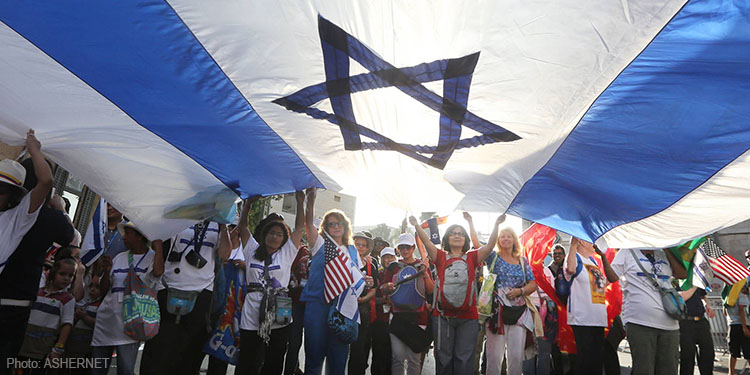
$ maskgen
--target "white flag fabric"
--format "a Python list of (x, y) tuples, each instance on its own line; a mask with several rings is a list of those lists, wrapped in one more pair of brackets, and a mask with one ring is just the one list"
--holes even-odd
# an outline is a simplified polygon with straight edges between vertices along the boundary
[(750, 109), (746, 100), (750, 95), (750, 4), (742, 2), (667, 0), (596, 1), (395, 1), (338, 0), (324, 1), (143, 0), (73, 3), (43, 0), (34, 2), (10, 1), (0, 4), (0, 103), (0, 141), (20, 145), (28, 128), (34, 128), (46, 154), (115, 205), (151, 238), (163, 238), (189, 226), (204, 206), (221, 213), (217, 198), (284, 193), (313, 186), (336, 190), (381, 204), (418, 212), (460, 209), (510, 213), (609, 247), (662, 247), (682, 242), (750, 218)]
[(87, 267), (91, 266), (106, 251), (107, 215), (106, 201), (101, 199), (95, 210), (91, 221), (88, 226), (81, 246), (80, 253), (81, 262)]
[(711, 291), (710, 284), (711, 279), (713, 279), (713, 272), (708, 259), (700, 246), (696, 252), (693, 262), (693, 273), (692, 282), (693, 286), (704, 289), (707, 291)]

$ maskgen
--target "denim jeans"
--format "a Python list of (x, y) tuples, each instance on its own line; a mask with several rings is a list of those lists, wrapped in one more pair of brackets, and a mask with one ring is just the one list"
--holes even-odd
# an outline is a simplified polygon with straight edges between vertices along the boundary
[(552, 342), (544, 338), (539, 338), (536, 344), (537, 354), (532, 358), (523, 361), (523, 375), (549, 375), (550, 373)]
[(333, 332), (328, 327), (327, 321), (330, 304), (326, 304), (318, 302), (307, 302), (305, 309), (304, 327), (305, 357), (305, 375), (321, 375), (324, 359), (327, 367), (327, 374), (332, 375), (344, 375), (346, 371), (346, 367), (349, 351), (349, 345), (337, 338)]
[(464, 319), (437, 317), (432, 317), (433, 321), (433, 332), (435, 349), (436, 369), (436, 375), (453, 375), (474, 374), (474, 359), (477, 337), (479, 334), (479, 324), (477, 319)]
[[(140, 342), (135, 343), (113, 346), (96, 346), (92, 347), (92, 358), (97, 359), (104, 359), (105, 365), (103, 366), (92, 369), (92, 375), (105, 375), (108, 373), (111, 361), (113, 351), (116, 351), (117, 355), (116, 362), (118, 375), (135, 375), (135, 366)], [(97, 360), (97, 364), (102, 362)]]

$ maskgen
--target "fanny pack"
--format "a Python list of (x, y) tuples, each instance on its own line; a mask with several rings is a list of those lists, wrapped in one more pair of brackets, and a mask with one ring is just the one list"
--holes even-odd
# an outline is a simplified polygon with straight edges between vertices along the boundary
[(508, 325), (513, 325), (517, 323), (519, 319), (523, 314), (526, 310), (527, 307), (525, 305), (521, 306), (509, 306), (503, 305), (501, 308), (501, 316), (503, 324)]
[(661, 297), (661, 302), (667, 315), (675, 319), (685, 319), (687, 312), (686, 304), (683, 299), (675, 288), (667, 288), (661, 287), (654, 276), (646, 271), (634, 251), (631, 251), (631, 254), (642, 271), (649, 278), (653, 285), (659, 293)]
[(189, 314), (193, 309), (199, 293), (198, 291), (185, 291), (167, 287), (167, 311), (171, 314), (176, 315), (176, 324), (179, 324), (181, 316)]

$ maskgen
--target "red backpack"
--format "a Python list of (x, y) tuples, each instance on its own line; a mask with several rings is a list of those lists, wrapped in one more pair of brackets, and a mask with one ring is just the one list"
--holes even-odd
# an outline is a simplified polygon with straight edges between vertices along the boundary
[(435, 298), (440, 294), (440, 301), (439, 310), (464, 310), (473, 306), (476, 304), (476, 284), (471, 276), (470, 272), (474, 272), (468, 265), (468, 255), (464, 253), (461, 257), (449, 258), (446, 259), (443, 275), (436, 280), (436, 289)]

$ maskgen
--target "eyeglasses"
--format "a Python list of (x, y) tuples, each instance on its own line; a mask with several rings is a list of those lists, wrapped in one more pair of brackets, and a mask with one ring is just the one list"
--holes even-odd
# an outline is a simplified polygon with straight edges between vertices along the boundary
[(464, 235), (464, 233), (460, 231), (454, 231), (448, 234), (451, 236), (456, 236), (463, 237)]
[(344, 227), (344, 224), (340, 222), (327, 222), (326, 225), (327, 228), (335, 228)]
[(284, 233), (280, 232), (269, 232), (268, 235), (273, 237), (282, 238), (284, 237)]

